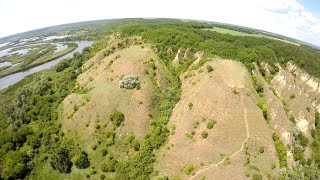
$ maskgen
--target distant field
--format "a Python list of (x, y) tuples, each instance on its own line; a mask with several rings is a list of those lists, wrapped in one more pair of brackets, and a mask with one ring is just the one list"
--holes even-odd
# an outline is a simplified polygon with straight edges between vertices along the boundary
[(276, 38), (262, 34), (253, 34), (237, 31), (225, 28), (215, 27), (212, 28), (208, 29), (208, 28), (203, 30), (206, 30), (215, 31), (219, 33), (225, 34), (229, 34), (235, 36), (249, 36), (263, 38), (268, 38), (281, 41), (287, 43), (292, 44), (297, 46), (301, 46), (300, 45), (299, 43), (292, 42), (287, 40)]

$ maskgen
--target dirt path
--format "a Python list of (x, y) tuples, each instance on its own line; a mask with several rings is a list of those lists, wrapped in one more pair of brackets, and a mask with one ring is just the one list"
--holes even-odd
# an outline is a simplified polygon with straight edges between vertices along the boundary
[[(245, 126), (247, 135), (246, 139), (244, 140), (242, 144), (240, 149), (232, 154), (229, 158), (231, 159), (232, 158), (240, 153), (244, 148), (245, 144), (249, 138), (250, 137), (248, 121), (247, 120), (247, 111), (244, 105), (243, 101), (243, 97), (241, 95), (241, 103), (243, 107), (244, 119)], [(222, 160), (203, 169), (199, 171), (193, 176), (190, 178), (191, 180), (196, 178), (199, 174), (205, 171), (210, 169), (211, 168), (217, 168), (219, 164), (222, 164), (225, 160), (228, 157), (224, 157)]]

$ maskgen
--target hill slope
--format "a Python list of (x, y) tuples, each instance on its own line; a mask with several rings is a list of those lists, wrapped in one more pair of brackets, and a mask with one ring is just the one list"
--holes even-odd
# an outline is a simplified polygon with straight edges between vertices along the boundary
[(320, 98), (319, 64), (320, 54), (309, 47), (299, 46), (264, 38), (234, 36), (202, 30), (213, 26), (205, 23), (162, 20), (119, 20), (107, 29), (98, 32), (104, 35), (90, 47), (62, 62), (52, 69), (35, 74), (1, 92), (1, 101), (0, 124), (0, 162), (1, 178), (6, 179), (138, 179), (295, 179), (318, 179), (320, 175)]

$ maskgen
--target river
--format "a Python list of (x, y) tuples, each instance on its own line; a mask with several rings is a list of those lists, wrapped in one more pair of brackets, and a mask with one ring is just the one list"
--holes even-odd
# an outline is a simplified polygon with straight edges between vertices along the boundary
[(17, 83), (22, 80), (26, 77), (37, 72), (41, 71), (45, 69), (49, 69), (60, 61), (64, 59), (73, 57), (73, 55), (75, 52), (79, 52), (81, 53), (84, 48), (92, 45), (93, 42), (91, 41), (75, 41), (77, 42), (73, 42), (78, 44), (78, 46), (76, 49), (69, 53), (63, 56), (56, 59), (43, 64), (24, 71), (12, 74), (9, 75), (2, 78), (0, 78), (0, 90), (4, 89), (8, 87)]

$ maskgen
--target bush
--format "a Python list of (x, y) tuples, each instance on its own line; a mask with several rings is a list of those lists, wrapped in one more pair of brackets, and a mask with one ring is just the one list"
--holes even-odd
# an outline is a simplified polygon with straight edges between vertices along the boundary
[(295, 98), (295, 94), (291, 94), (290, 96), (290, 100), (291, 99)]
[(115, 142), (115, 138), (116, 134), (114, 130), (111, 130), (107, 129), (104, 133), (105, 136), (106, 146), (110, 146), (114, 144)]
[(306, 147), (309, 143), (309, 142), (308, 138), (301, 133), (298, 134), (298, 138), (300, 142), (300, 144), (304, 147)]
[(191, 102), (188, 103), (189, 110), (191, 110), (193, 106), (193, 103)]
[(263, 92), (264, 91), (263, 84), (259, 83), (258, 82), (255, 76), (252, 76), (251, 78), (253, 85), (255, 89), (258, 94)]
[(29, 135), (27, 138), (27, 143), (34, 149), (38, 148), (40, 145), (40, 138), (34, 135)]
[(114, 172), (115, 170), (115, 169), (117, 162), (111, 155), (107, 155), (105, 159), (100, 165), (100, 169), (104, 172)]
[(137, 88), (135, 87), (138, 85), (140, 85), (140, 82), (138, 76), (134, 75), (126, 75), (122, 78), (123, 79), (119, 81), (119, 84), (120, 88), (131, 89)]
[(286, 148), (282, 142), (279, 138), (278, 134), (275, 132), (274, 131), (273, 136), (274, 144), (276, 149), (281, 168), (286, 167), (287, 167), (287, 159)]
[(305, 162), (303, 151), (299, 148), (294, 148), (293, 151), (293, 156), (295, 161), (299, 161), (300, 164), (304, 164)]
[(260, 146), (262, 147), (259, 147), (259, 151), (261, 154), (264, 153), (264, 146)]
[(290, 114), (289, 120), (294, 124), (296, 123), (295, 118), (293, 114)]
[(254, 173), (252, 179), (255, 180), (262, 180), (263, 179), (261, 174), (259, 174), (255, 173), (255, 175)]
[(100, 153), (102, 156), (106, 156), (108, 153), (107, 149), (104, 148), (100, 150)]
[(192, 164), (191, 164), (189, 165), (188, 165), (182, 168), (184, 169), (182, 169), (183, 173), (184, 173), (188, 175), (195, 173), (194, 172), (197, 168), (197, 166)]
[(74, 158), (74, 162), (77, 168), (82, 169), (84, 169), (90, 166), (90, 162), (88, 158), (88, 154), (86, 152), (82, 151), (81, 153), (77, 154)]
[(136, 151), (138, 151), (140, 148), (140, 142), (136, 139), (135, 138), (133, 135), (130, 135), (126, 137), (123, 142), (124, 144), (132, 148)]
[(208, 132), (204, 131), (202, 131), (201, 135), (203, 138), (207, 138), (208, 134)]
[(212, 71), (213, 71), (213, 67), (211, 65), (207, 65), (207, 71), (208, 73)]
[(124, 120), (124, 115), (123, 113), (116, 110), (113, 111), (108, 114), (108, 116), (111, 122), (113, 122), (113, 124), (117, 127), (119, 127)]
[(1, 178), (6, 179), (18, 179), (23, 178), (28, 171), (27, 163), (29, 159), (27, 156), (18, 151), (10, 151), (5, 155), (3, 165), (2, 167)]
[(215, 123), (216, 125), (216, 121), (211, 119), (209, 119), (207, 123), (207, 127), (208, 129), (212, 129), (214, 126)]
[(69, 63), (65, 60), (61, 61), (55, 66), (55, 68), (56, 72), (60, 72), (69, 67)]
[(57, 170), (62, 173), (69, 173), (71, 171), (72, 163), (70, 160), (69, 156), (68, 152), (69, 153), (67, 149), (63, 147), (64, 148), (58, 148), (52, 155), (50, 163), (53, 168), (53, 169)]
[(154, 62), (151, 62), (150, 65), (150, 67), (154, 70), (158, 69), (157, 68)]

